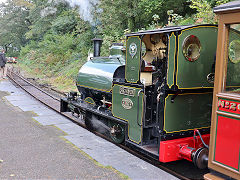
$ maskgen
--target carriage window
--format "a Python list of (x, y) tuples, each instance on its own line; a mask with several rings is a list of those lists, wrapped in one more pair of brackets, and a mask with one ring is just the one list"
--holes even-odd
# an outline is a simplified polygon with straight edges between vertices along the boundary
[(229, 58), (232, 63), (236, 63), (235, 64), (240, 62), (240, 40), (236, 40), (236, 39), (232, 41), (231, 41), (229, 45), (229, 50), (228, 48), (229, 52)]
[(200, 54), (201, 46), (199, 39), (194, 35), (190, 35), (186, 37), (184, 41), (182, 47), (183, 45), (183, 55), (185, 56), (186, 60), (190, 61), (191, 62), (195, 61), (199, 58)]
[(228, 61), (227, 68), (226, 87), (226, 91), (228, 92), (235, 93), (239, 93), (240, 95), (240, 24), (234, 24), (229, 26), (230, 30), (229, 29), (229, 34), (228, 53)]

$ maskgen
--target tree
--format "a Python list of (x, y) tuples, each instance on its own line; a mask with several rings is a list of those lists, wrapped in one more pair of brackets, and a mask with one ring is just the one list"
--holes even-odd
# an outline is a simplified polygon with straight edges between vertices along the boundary
[(194, 16), (196, 23), (201, 23), (199, 24), (206, 23), (217, 23), (217, 19), (215, 13), (214, 15), (212, 8), (214, 7), (212, 6), (220, 5), (231, 1), (233, 0), (190, 0), (191, 4), (190, 3), (190, 8), (194, 9), (196, 10), (196, 14)]
[[(100, 34), (102, 34), (104, 39), (103, 45), (106, 49), (112, 42), (119, 41), (122, 37), (124, 31), (130, 32), (137, 31), (141, 29), (148, 29), (153, 23), (155, 17), (157, 17), (158, 24), (163, 26), (167, 23), (168, 19), (167, 12), (169, 10), (174, 10), (174, 12), (184, 16), (187, 14), (191, 14), (195, 11), (188, 7), (190, 3), (185, 0), (167, 0), (169, 1), (161, 0), (100, 0), (96, 8), (101, 10), (97, 13), (96, 13), (99, 20), (100, 24), (98, 29)], [(154, 24), (153, 28), (156, 28)]]
[(64, 11), (63, 11), (54, 19), (52, 23), (51, 28), (53, 31), (54, 32), (60, 34), (71, 33), (75, 30), (77, 25), (80, 20), (80, 16), (79, 16), (78, 12), (77, 12), (73, 10), (66, 10)]
[[(30, 9), (29, 14), (29, 18), (32, 23), (32, 25), (28, 27), (30, 30), (26, 33), (26, 37), (27, 39), (36, 40), (40, 40), (43, 38), (44, 34), (51, 30), (52, 26), (52, 24), (61, 13), (66, 10), (69, 10), (70, 8), (69, 4), (65, 1), (61, 1), (37, 0), (32, 0), (33, 4), (34, 4), (33, 8)], [(55, 26), (59, 26), (60, 25), (56, 22)]]
[(5, 3), (0, 5), (1, 10), (0, 27), (0, 46), (1, 46), (6, 49), (7, 53), (11, 55), (16, 55), (22, 46), (26, 44), (27, 42), (26, 38), (24, 36), (25, 33), (29, 30), (28, 27), (31, 23), (28, 18), (29, 13), (29, 9), (27, 7), (23, 7), (18, 0), (9, 0)]

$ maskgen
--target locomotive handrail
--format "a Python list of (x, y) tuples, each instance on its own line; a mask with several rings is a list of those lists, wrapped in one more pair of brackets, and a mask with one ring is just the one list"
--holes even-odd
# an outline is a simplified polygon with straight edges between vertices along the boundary
[(141, 92), (143, 92), (143, 90), (142, 88), (139, 92), (138, 90), (138, 95), (137, 108), (137, 124), (141, 127), (142, 126), (139, 122), (139, 97)]

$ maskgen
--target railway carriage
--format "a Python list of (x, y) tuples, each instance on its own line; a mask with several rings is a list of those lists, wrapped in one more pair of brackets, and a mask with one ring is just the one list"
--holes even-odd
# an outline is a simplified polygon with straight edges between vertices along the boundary
[[(212, 104), (212, 97), (216, 56), (217, 36), (218, 28), (214, 25), (197, 25), (191, 26), (168, 27), (149, 31), (143, 31), (126, 35), (126, 46), (119, 44), (114, 44), (110, 49), (110, 57), (101, 57), (99, 48), (95, 49), (95, 56), (88, 61), (79, 71), (77, 81), (77, 85), (80, 95), (76, 92), (69, 93), (68, 97), (61, 99), (61, 112), (71, 112), (78, 115), (82, 114), (87, 127), (99, 130), (110, 135), (113, 141), (117, 143), (124, 143), (128, 146), (147, 155), (157, 159), (161, 162), (169, 162), (184, 159), (192, 161), (200, 168), (204, 168), (207, 166), (208, 154), (209, 132), (210, 128)], [(231, 31), (232, 36), (240, 37), (239, 31)], [(96, 47), (100, 47), (101, 39), (95, 39)], [(230, 81), (234, 84), (237, 80), (233, 77)]]
[(214, 8), (214, 12), (219, 16), (219, 23), (218, 42), (216, 64), (216, 68), (214, 90), (213, 102), (212, 117), (211, 134), (210, 149), (208, 166), (212, 172), (206, 175), (205, 174), (205, 179), (228, 179), (232, 178), (236, 179), (240, 179), (240, 39), (238, 34), (240, 29), (240, 1), (235, 1)]

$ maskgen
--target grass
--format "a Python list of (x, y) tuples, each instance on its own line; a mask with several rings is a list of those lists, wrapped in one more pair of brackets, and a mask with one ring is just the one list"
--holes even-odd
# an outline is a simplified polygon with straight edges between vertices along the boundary
[(76, 83), (75, 81), (77, 73), (76, 74), (76, 69), (81, 68), (79, 67), (75, 67), (75, 71), (73, 70), (70, 71), (72, 72), (68, 72), (69, 67), (66, 67), (62, 69), (62, 71), (53, 73), (50, 69), (45, 68), (44, 70), (38, 67), (33, 67), (33, 65), (30, 66), (23, 63), (19, 63), (16, 67), (19, 68), (22, 75), (27, 78), (35, 78), (38, 84), (47, 84), (51, 86), (55, 89), (62, 92), (77, 91)]

